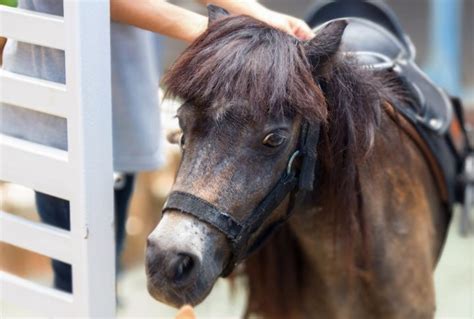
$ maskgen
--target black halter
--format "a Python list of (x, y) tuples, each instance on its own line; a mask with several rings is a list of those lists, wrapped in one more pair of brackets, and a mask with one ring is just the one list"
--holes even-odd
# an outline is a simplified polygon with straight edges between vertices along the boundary
[[(229, 275), (237, 264), (262, 245), (269, 235), (291, 215), (296, 191), (312, 191), (315, 178), (315, 170), (317, 158), (317, 147), (319, 139), (320, 125), (311, 125), (306, 121), (301, 125), (299, 146), (290, 156), (286, 169), (272, 189), (244, 220), (238, 221), (229, 214), (210, 203), (190, 193), (175, 191), (170, 194), (163, 208), (163, 214), (170, 210), (175, 210), (189, 214), (217, 229), (226, 236), (231, 245), (231, 257), (222, 274), (223, 277)], [(286, 215), (268, 226), (249, 247), (249, 240), (262, 224), (282, 202), (290, 193), (290, 201)], [(297, 157), (303, 159), (298, 173), (294, 164)]]

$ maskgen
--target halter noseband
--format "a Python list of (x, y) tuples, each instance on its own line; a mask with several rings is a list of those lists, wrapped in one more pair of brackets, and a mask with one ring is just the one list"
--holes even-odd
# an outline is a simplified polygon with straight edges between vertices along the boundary
[[(238, 221), (227, 212), (220, 209), (214, 205), (190, 193), (175, 191), (170, 194), (163, 208), (163, 214), (170, 210), (174, 210), (189, 214), (202, 221), (214, 227), (226, 236), (231, 245), (231, 257), (221, 275), (224, 277), (230, 274), (236, 265), (254, 251), (259, 248), (275, 229), (291, 216), (296, 191), (312, 191), (315, 178), (315, 170), (317, 158), (317, 147), (319, 139), (320, 124), (313, 125), (305, 121), (301, 126), (300, 133), (299, 146), (290, 156), (285, 170), (278, 181), (272, 189), (244, 220)], [(249, 248), (249, 240), (262, 224), (282, 202), (290, 193), (290, 201), (286, 215), (266, 227)], [(297, 172), (294, 163), (297, 157), (302, 157), (301, 169)]]

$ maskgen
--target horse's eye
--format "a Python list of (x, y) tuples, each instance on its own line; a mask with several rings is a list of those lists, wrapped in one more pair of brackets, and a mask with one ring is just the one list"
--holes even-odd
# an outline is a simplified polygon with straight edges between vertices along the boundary
[(182, 133), (179, 140), (179, 145), (182, 150), (184, 150), (185, 146), (185, 142), (184, 133)]
[(286, 137), (278, 133), (270, 133), (263, 139), (262, 144), (269, 147), (277, 147), (281, 145), (286, 141)]

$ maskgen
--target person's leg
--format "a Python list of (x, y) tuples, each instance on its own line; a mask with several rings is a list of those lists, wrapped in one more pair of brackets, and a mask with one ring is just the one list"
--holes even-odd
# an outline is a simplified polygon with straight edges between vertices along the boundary
[(114, 203), (115, 205), (115, 237), (116, 241), (117, 271), (118, 272), (120, 268), (120, 259), (121, 253), (123, 249), (125, 237), (125, 227), (127, 216), (128, 208), (131, 196), (133, 192), (135, 175), (131, 174), (124, 175), (125, 181), (122, 187), (115, 189)]
[[(42, 193), (36, 192), (36, 204), (38, 212), (42, 221), (47, 224), (66, 230), (70, 230), (70, 215), (69, 202), (65, 200)], [(54, 286), (58, 289), (68, 292), (72, 292), (72, 278), (71, 265), (57, 260), (52, 260), (52, 264), (54, 275)]]
[[(36, 204), (38, 212), (42, 221), (47, 224), (66, 230), (70, 230), (70, 210), (68, 201), (38, 192), (36, 192)], [(122, 187), (114, 191), (115, 217), (116, 221), (115, 234), (116, 246), (117, 272), (120, 264), (120, 255), (122, 251), (125, 237), (125, 225), (129, 201), (133, 192), (134, 178), (134, 174), (128, 174), (124, 176), (126, 181)], [(72, 281), (72, 276), (71, 265), (57, 260), (52, 259), (52, 264), (54, 275), (54, 287), (67, 292), (73, 292)]]

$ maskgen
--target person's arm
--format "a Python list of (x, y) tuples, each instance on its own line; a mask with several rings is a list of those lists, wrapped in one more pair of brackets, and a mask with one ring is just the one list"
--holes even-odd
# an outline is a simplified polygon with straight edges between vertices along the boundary
[[(142, 0), (138, 1), (122, 0), (110, 0), (112, 20), (131, 25), (185, 41), (190, 43), (194, 40), (207, 28), (208, 18), (201, 15), (169, 3), (163, 0)], [(254, 0), (241, 0), (237, 1), (227, 0), (198, 0), (202, 3), (207, 4), (211, 3), (222, 7), (234, 14), (243, 14), (251, 16), (266, 23), (289, 33), (302, 40), (306, 40), (312, 38), (314, 34), (305, 22), (294, 17), (273, 11), (265, 7)]]
[(198, 1), (206, 5), (213, 4), (221, 7), (234, 14), (241, 14), (250, 16), (254, 18), (265, 22), (274, 27), (282, 30), (302, 40), (308, 40), (312, 38), (314, 34), (309, 26), (302, 20), (292, 16), (283, 14), (269, 9), (259, 3), (255, 0), (241, 0), (237, 1), (227, 0), (200, 0)]
[(208, 22), (208, 18), (162, 0), (111, 0), (110, 3), (112, 20), (118, 22), (127, 24), (182, 40), (187, 42), (191, 42), (199, 36), (206, 29)]

